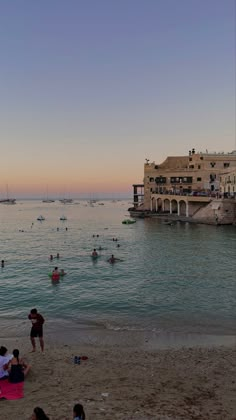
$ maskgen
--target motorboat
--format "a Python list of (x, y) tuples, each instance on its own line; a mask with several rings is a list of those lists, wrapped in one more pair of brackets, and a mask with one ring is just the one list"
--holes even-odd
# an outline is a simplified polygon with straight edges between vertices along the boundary
[(132, 224), (136, 223), (136, 220), (128, 219), (126, 219), (122, 221), (122, 224)]

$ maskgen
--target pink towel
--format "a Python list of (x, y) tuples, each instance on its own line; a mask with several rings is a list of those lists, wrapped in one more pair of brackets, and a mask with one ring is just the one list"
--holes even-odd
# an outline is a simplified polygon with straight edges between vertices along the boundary
[(1, 380), (0, 383), (0, 399), (3, 398), (8, 400), (12, 400), (19, 399), (24, 397), (24, 382), (16, 383), (18, 384), (10, 383), (7, 378), (6, 380)]

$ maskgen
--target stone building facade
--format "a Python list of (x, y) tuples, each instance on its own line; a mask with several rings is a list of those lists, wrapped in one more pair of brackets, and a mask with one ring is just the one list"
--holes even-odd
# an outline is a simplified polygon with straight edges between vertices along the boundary
[(218, 193), (220, 193), (220, 178), (221, 174), (227, 172), (236, 167), (236, 151), (229, 153), (196, 153), (193, 148), (187, 156), (178, 156), (168, 157), (162, 164), (150, 163), (148, 160), (144, 165), (144, 199), (143, 203), (145, 209), (151, 209), (151, 196), (154, 194), (193, 195), (210, 196), (214, 197)]

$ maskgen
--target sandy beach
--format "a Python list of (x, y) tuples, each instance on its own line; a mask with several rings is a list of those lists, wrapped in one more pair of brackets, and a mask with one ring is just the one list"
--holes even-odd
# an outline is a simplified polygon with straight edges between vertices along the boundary
[[(84, 406), (87, 420), (102, 419), (138, 420), (155, 419), (169, 420), (178, 419), (222, 419), (231, 420), (236, 419), (236, 345), (218, 346), (163, 348), (153, 347), (148, 338), (143, 337), (136, 341), (132, 339), (132, 334), (118, 332), (95, 334), (84, 332), (82, 340), (74, 340), (72, 335), (70, 342), (61, 340), (54, 344), (47, 335), (44, 355), (37, 349), (37, 353), (30, 353), (31, 347), (28, 337), (8, 338), (1, 338), (1, 345), (5, 345), (10, 351), (14, 348), (19, 348), (22, 356), (33, 366), (25, 382), (25, 395), (23, 399), (13, 401), (1, 400), (0, 405), (0, 420), (22, 420), (29, 419), (34, 407), (39, 406), (43, 408), (51, 420), (72, 420), (72, 406), (79, 401)], [(88, 360), (81, 360), (81, 365), (75, 365), (73, 361), (75, 355), (80, 356), (87, 356)]]

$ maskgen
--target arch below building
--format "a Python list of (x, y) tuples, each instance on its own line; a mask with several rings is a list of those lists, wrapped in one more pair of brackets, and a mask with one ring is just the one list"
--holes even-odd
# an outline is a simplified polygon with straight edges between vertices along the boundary
[(187, 216), (187, 205), (186, 201), (182, 200), (180, 200), (179, 203), (179, 215), (182, 216)]

